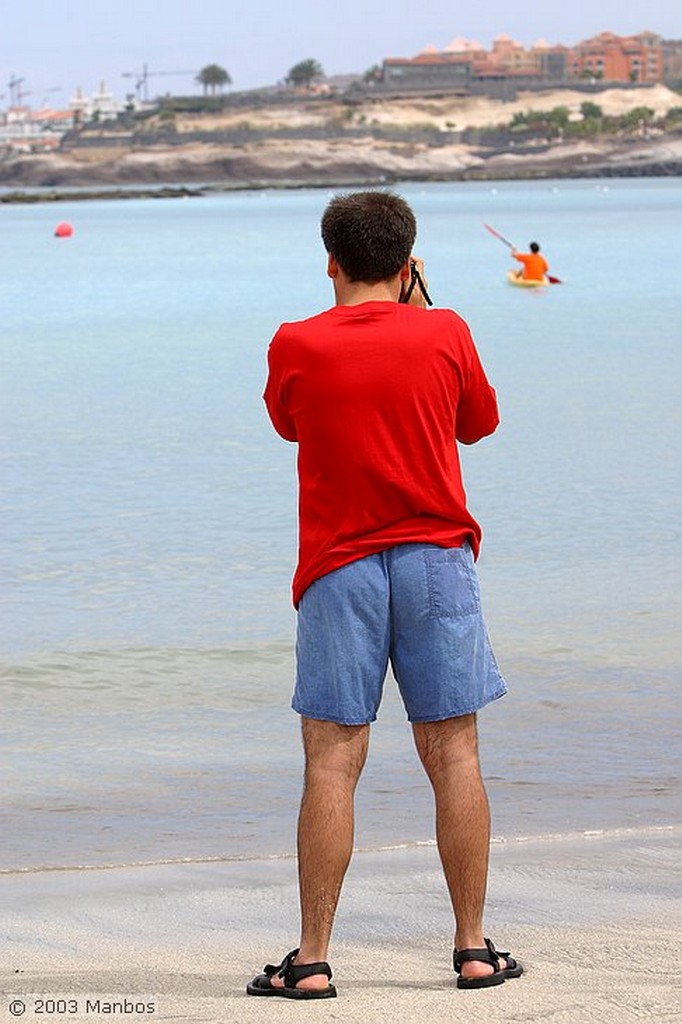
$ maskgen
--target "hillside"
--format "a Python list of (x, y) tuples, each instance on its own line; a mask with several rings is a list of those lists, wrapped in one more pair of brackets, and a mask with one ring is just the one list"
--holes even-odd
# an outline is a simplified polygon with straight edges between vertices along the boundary
[(289, 103), (242, 103), (213, 114), (164, 112), (133, 131), (116, 126), (90, 127), (66, 148), (51, 155), (20, 156), (0, 162), (0, 184), (8, 188), (38, 187), (59, 189), (88, 186), (191, 184), (227, 188), (378, 183), (410, 179), (452, 180), (682, 173), (682, 132), (655, 129), (580, 138), (511, 136), (507, 128), (515, 115), (564, 107), (576, 121), (586, 98), (595, 101), (605, 116), (616, 118), (646, 106), (659, 119), (682, 105), (681, 96), (662, 85), (646, 88), (604, 90), (593, 95), (570, 89), (519, 94), (512, 102), (483, 97), (367, 98), (360, 101), (313, 101), (303, 97)]

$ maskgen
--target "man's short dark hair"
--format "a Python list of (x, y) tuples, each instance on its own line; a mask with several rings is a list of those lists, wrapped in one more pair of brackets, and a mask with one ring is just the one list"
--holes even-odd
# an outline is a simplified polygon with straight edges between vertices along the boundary
[(373, 283), (395, 277), (411, 255), (416, 235), (416, 220), (410, 207), (404, 199), (393, 192), (383, 190), (357, 192), (333, 197), (323, 215), (321, 225), (322, 238), (326, 249), (336, 260), (350, 281)]
[(530, 248), (531, 252), (536, 253), (540, 252), (540, 247), (538, 243), (536, 242), (531, 242), (530, 244)]

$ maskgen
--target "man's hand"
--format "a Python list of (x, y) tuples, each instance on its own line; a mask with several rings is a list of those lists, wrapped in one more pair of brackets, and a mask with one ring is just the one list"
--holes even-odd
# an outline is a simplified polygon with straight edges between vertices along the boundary
[[(421, 308), (427, 308), (427, 303), (418, 282), (416, 282), (412, 291), (408, 304)], [(412, 255), (411, 260), (414, 264), (421, 278), (425, 289), (428, 291), (428, 283), (424, 275), (424, 261)]]

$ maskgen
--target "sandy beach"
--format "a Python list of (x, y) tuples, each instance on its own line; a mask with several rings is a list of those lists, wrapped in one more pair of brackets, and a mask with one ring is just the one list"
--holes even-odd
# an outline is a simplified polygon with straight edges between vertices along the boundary
[(356, 853), (343, 895), (331, 959), (340, 998), (304, 1006), (281, 999), (255, 999), (245, 995), (245, 984), (265, 963), (281, 956), (296, 943), (295, 861), (291, 859), (140, 866), (120, 868), (3, 874), (0, 889), (5, 914), (6, 954), (2, 970), (1, 1019), (78, 1021), (101, 1018), (242, 1024), (309, 1018), (373, 1024), (428, 1020), (496, 1023), (550, 1021), (554, 1024), (576, 1024), (680, 1021), (682, 1013), (682, 982), (675, 966), (682, 951), (679, 849), (680, 827), (554, 837), (493, 844), (486, 928), (500, 948), (511, 949), (527, 968), (524, 977), (478, 993), (458, 991), (450, 968), (451, 920), (434, 846)]

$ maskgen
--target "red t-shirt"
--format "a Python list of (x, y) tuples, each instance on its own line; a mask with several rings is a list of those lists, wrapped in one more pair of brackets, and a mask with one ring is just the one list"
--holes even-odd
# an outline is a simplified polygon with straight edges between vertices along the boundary
[(268, 351), (269, 374), (264, 397), (274, 427), (284, 439), (298, 443), (299, 509), (299, 559), (293, 582), (294, 605), (314, 580), (347, 563), (402, 543), (421, 542), (456, 548), (468, 540), (477, 556), (482, 530), (467, 510), (456, 441), (472, 443), (493, 432), (499, 421), (495, 391), (488, 382), (466, 323), (453, 310), (428, 310), (388, 301), (373, 301), (351, 306), (339, 305), (306, 320), (280, 326)]

